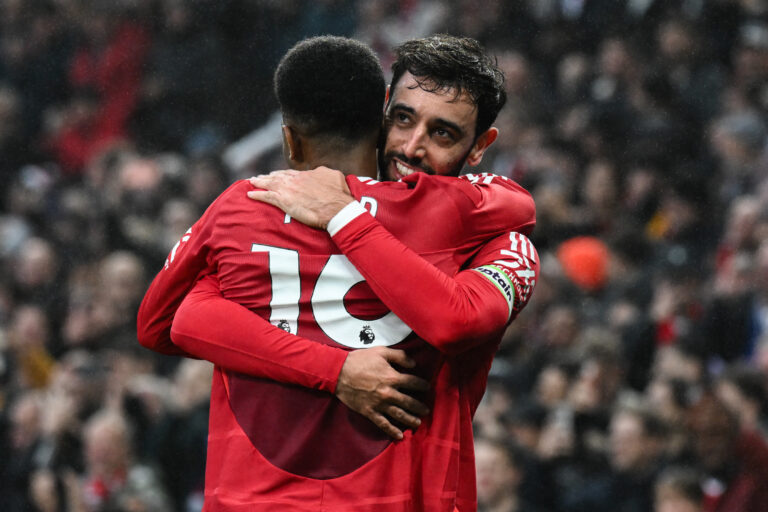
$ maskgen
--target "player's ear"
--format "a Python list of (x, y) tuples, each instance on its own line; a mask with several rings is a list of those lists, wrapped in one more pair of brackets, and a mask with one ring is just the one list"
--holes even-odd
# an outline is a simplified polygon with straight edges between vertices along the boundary
[(298, 168), (304, 159), (301, 136), (289, 125), (284, 124), (282, 127), (284, 154), (285, 157), (293, 168)]
[(497, 128), (491, 127), (483, 133), (477, 138), (466, 159), (466, 163), (471, 166), (477, 166), (481, 161), (484, 153), (487, 149), (497, 138), (499, 133)]

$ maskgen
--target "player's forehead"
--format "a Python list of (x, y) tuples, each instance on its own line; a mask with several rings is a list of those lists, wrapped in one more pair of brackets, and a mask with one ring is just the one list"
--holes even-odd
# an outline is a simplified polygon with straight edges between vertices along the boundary
[(390, 108), (404, 107), (412, 111), (415, 116), (426, 121), (444, 119), (456, 124), (467, 130), (467, 133), (472, 133), (477, 119), (477, 108), (470, 95), (465, 90), (457, 96), (455, 88), (432, 90), (432, 85), (427, 78), (415, 77), (407, 71), (395, 85), (391, 95)]

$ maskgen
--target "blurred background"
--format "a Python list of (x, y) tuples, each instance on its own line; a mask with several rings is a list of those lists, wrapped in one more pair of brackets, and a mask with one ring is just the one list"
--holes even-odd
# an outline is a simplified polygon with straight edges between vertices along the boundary
[(161, 357), (137, 346), (134, 319), (143, 293), (172, 246), (225, 186), (235, 179), (283, 167), (271, 80), (277, 60), (300, 38), (327, 33), (355, 37), (373, 46), (388, 72), (392, 46), (407, 39), (442, 32), (478, 38), (504, 69), (509, 100), (496, 123), (501, 132), (479, 169), (509, 176), (528, 188), (537, 200), (538, 224), (533, 239), (542, 259), (542, 275), (531, 303), (506, 333), (475, 422), (479, 501), (482, 511), (756, 512), (768, 510), (768, 154), (766, 147), (768, 100), (768, 0), (381, 0), (0, 0), (0, 511), (195, 511), (201, 508), (211, 366), (205, 362)]

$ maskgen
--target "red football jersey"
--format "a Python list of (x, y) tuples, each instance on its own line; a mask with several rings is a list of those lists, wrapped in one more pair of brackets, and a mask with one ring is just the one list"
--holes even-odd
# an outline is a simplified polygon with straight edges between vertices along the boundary
[[(446, 178), (418, 175), (399, 183), (385, 183), (348, 177), (351, 192), (372, 214), (358, 216), (331, 238), (296, 222), (274, 208), (247, 200), (248, 182), (238, 182), (221, 195), (175, 249), (148, 292), (140, 312), (139, 327), (141, 343), (166, 352), (189, 353), (218, 363), (213, 384), (206, 484), (206, 510), (446, 510), (475, 508), (471, 417), (484, 390), (486, 375), (504, 325), (526, 302), (534, 283), (538, 262), (532, 245), (524, 236), (535, 224), (531, 197), (511, 181), (490, 175)], [(346, 350), (378, 345), (396, 345), (418, 361), (417, 373), (431, 381), (434, 392), (426, 399), (432, 410), (417, 431), (394, 443), (366, 419), (352, 412), (331, 395)], [(205, 293), (196, 295), (197, 305), (181, 309), (174, 325), (174, 339), (184, 350), (175, 349), (166, 339), (170, 320), (192, 280), (214, 273), (224, 297), (241, 304), (283, 330), (238, 320), (242, 312), (235, 311), (220, 324), (204, 314)], [(242, 341), (242, 328), (252, 326), (264, 339), (255, 344)], [(462, 273), (462, 280), (449, 278), (468, 266), (476, 270)], [(483, 326), (482, 311), (493, 317)], [(383, 306), (380, 298), (404, 320)]]

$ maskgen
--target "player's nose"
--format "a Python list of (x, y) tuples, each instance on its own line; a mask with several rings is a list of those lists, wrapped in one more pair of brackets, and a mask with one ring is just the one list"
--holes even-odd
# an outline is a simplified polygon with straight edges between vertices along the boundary
[(411, 131), (408, 139), (404, 142), (403, 153), (410, 159), (422, 159), (426, 154), (426, 146), (427, 134), (425, 129), (421, 127), (418, 127)]

